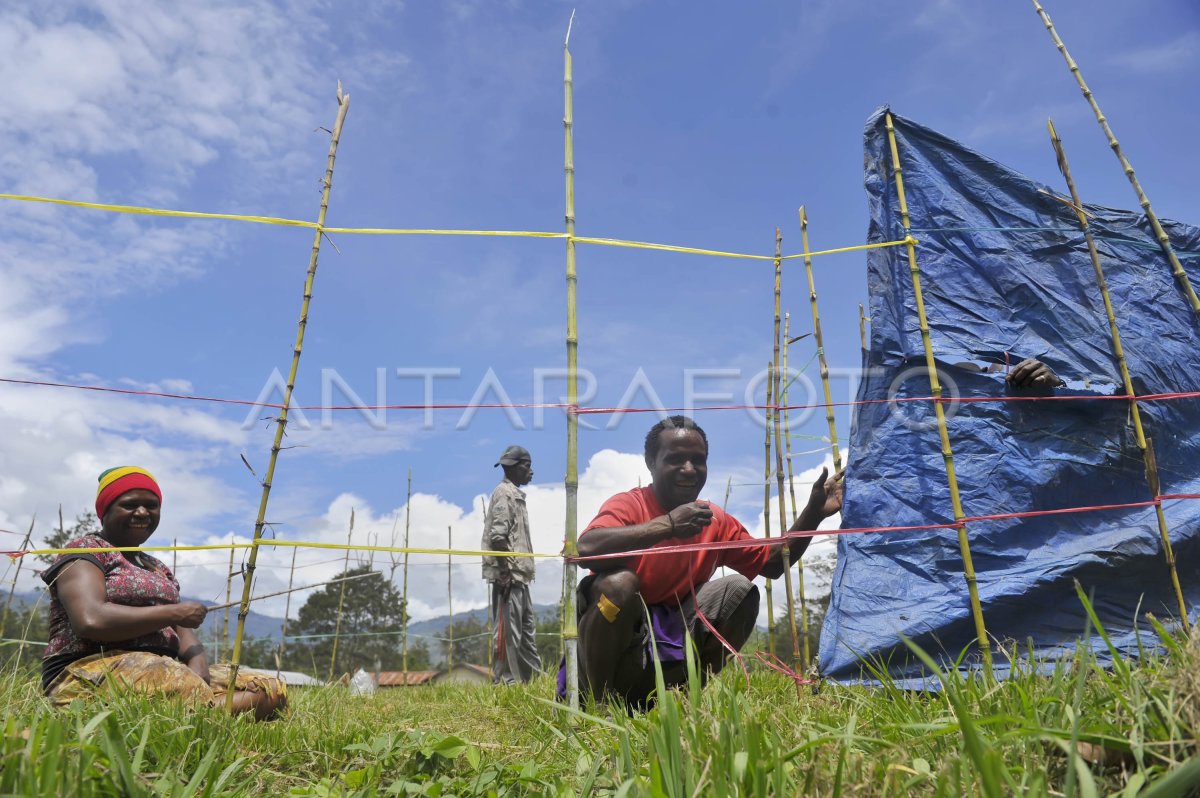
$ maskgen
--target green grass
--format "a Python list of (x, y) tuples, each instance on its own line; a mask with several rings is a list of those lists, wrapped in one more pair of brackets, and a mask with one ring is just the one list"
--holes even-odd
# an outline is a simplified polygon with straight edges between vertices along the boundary
[(602, 706), (573, 715), (552, 706), (549, 677), (524, 687), (448, 686), (391, 689), (360, 699), (339, 688), (295, 689), (287, 717), (268, 725), (131, 697), (57, 711), (46, 705), (30, 675), (10, 672), (0, 683), (0, 700), (5, 701), (0, 795), (552, 795), (753, 796), (786, 795), (958, 796), (962, 795), (1173, 796), (1200, 794), (1196, 733), (1200, 717), (1200, 644), (1175, 638), (1168, 657), (1102, 669), (1081, 652), (1046, 677), (1025, 672), (996, 685), (945, 674), (940, 694), (912, 694), (890, 687), (871, 689), (825, 686), (799, 693), (786, 678), (764, 671), (745, 676), (733, 666), (707, 687), (670, 691), (654, 711), (630, 717)]

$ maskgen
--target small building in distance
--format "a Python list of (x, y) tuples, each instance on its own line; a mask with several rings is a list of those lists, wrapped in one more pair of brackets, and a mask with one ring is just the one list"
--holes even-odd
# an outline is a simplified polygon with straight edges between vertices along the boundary
[[(285, 671), (282, 670), (278, 672), (278, 677), (289, 687), (320, 686), (325, 683), (307, 674), (301, 672)], [(273, 672), (261, 669), (254, 669), (269, 674)]]
[[(448, 669), (417, 671), (385, 671), (371, 674), (379, 688), (408, 687), (435, 684), (491, 684), (492, 678), (490, 670), (483, 666), (461, 662)], [(345, 674), (339, 681), (343, 684), (348, 684), (350, 674)]]
[(377, 687), (384, 688), (414, 686), (432, 683), (439, 672), (431, 670), (427, 671), (382, 671), (377, 674)]
[(483, 666), (469, 663), (458, 663), (451, 668), (438, 671), (431, 681), (435, 684), (492, 684), (492, 675), (489, 669)]

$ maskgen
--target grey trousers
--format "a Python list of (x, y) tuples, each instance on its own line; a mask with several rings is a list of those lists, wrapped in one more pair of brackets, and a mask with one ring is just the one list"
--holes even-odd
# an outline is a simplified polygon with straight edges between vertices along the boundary
[(502, 589), (495, 583), (491, 583), (491, 599), (495, 630), (493, 641), (493, 680), (497, 683), (527, 682), (541, 672), (542, 668), (536, 642), (536, 621), (528, 586), (515, 581), (506, 589)]
[[(681, 603), (680, 610), (691, 635), (699, 657), (702, 683), (722, 669), (729, 656), (720, 641), (697, 616), (697, 609), (731, 646), (740, 651), (751, 635), (757, 622), (760, 596), (758, 588), (746, 577), (736, 573), (709, 581), (696, 589), (694, 602), (690, 595)], [(655, 668), (649, 652), (650, 631), (643, 622), (633, 636), (627, 649), (619, 654), (619, 661), (611, 691), (633, 706), (644, 707), (656, 686)], [(595, 576), (590, 574), (581, 581), (577, 590), (577, 611), (580, 622), (580, 680), (586, 684), (586, 661), (583, 656), (588, 623), (605, 623), (595, 615), (585, 618), (590, 606), (590, 589)], [(662, 663), (664, 681), (669, 688), (687, 683), (686, 662)]]

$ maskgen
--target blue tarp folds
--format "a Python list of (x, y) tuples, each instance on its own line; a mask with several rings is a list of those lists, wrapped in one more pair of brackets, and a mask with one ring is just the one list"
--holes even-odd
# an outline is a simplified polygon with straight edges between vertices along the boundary
[[(1066, 195), (1066, 188), (1036, 183), (918, 124), (893, 117), (933, 348), (946, 394), (974, 397), (1016, 395), (989, 366), (1039, 357), (1069, 383), (1052, 394), (1106, 397), (1123, 392), (1102, 300), (1083, 235), (1071, 210), (1045, 192)], [(1157, 644), (1141, 610), (1165, 619), (1179, 615), (1152, 507), (974, 523), (968, 530), (988, 634), (1048, 662), (1060, 657), (1085, 631), (1084, 613), (1073, 580), (1094, 592), (1098, 614), (1120, 650), (1137, 655), (1136, 620), (1144, 646)], [(966, 516), (1147, 501), (1151, 495), (1125, 400), (966, 403), (956, 407), (948, 430)], [(842, 535), (820, 647), (820, 668), (824, 676), (845, 682), (872, 681), (860, 658), (883, 662), (904, 687), (928, 686), (928, 675), (899, 639), (903, 634), (945, 663), (972, 649), (961, 667), (978, 666), (960, 549), (954, 530)], [(1088, 205), (1136, 393), (1152, 394), (1200, 390), (1200, 326), (1142, 214)], [(859, 405), (853, 421), (843, 528), (950, 523), (953, 513), (932, 403), (924, 402)], [(859, 401), (931, 394), (905, 247), (872, 250), (868, 258), (871, 336)], [(1200, 398), (1141, 403), (1143, 421), (1155, 447), (1163, 494), (1200, 493)], [(869, 120), (865, 135), (865, 179), (871, 214), (869, 242), (903, 238), (883, 110)], [(1188, 607), (1200, 599), (1200, 499), (1163, 502)], [(1166, 228), (1194, 287), (1200, 290), (1200, 227), (1167, 222)], [(1007, 658), (997, 656), (997, 673), (1007, 673)]]

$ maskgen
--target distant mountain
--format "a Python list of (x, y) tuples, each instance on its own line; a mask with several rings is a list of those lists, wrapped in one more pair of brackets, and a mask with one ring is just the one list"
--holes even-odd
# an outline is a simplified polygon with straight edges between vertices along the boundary
[[(245, 634), (246, 638), (259, 638), (279, 640), (283, 618), (259, 613), (251, 609), (246, 617)], [(450, 615), (445, 615), (409, 624), (409, 635), (427, 635), (441, 637), (449, 625)], [(222, 609), (210, 612), (201, 627), (201, 640), (210, 645), (218, 637), (225, 622), (226, 610)], [(14, 603), (47, 606), (48, 597), (44, 589), (15, 594)], [(461, 622), (472, 619), (486, 624), (488, 612), (487, 608), (481, 608), (454, 614), (454, 621)], [(534, 604), (534, 610), (539, 619), (553, 618), (558, 610), (558, 604)], [(236, 632), (238, 607), (234, 606), (228, 610), (229, 624), (228, 639), (231, 645)], [(206, 602), (199, 599), (185, 597), (185, 600), (194, 600), (212, 606), (217, 602)], [(431, 652), (440, 652), (440, 646), (430, 645)]]

